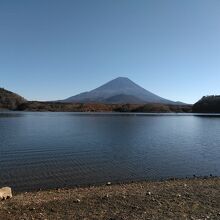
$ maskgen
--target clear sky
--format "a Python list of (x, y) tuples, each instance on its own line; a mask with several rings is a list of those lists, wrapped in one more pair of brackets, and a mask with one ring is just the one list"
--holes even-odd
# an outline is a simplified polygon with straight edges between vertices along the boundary
[(146, 89), (168, 99), (193, 103), (204, 95), (213, 94), (220, 94), (220, 0), (214, 0), (0, 0), (0, 86), (18, 93), (30, 100), (53, 100), (66, 98), (81, 92), (90, 90), (118, 76), (126, 76)]

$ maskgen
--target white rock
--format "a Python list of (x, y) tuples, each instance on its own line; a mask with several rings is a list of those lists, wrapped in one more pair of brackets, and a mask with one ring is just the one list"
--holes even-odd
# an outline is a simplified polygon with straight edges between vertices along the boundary
[(82, 201), (80, 199), (76, 199), (75, 201), (76, 203), (80, 203)]
[(2, 187), (4, 188), (0, 188), (0, 199), (3, 200), (10, 198), (12, 198), (12, 191), (10, 187)]

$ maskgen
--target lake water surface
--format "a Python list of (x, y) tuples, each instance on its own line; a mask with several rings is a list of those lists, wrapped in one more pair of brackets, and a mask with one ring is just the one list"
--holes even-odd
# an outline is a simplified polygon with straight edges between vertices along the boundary
[(5, 112), (0, 114), (0, 186), (8, 185), (19, 191), (45, 188), (64, 187), (108, 182), (149, 179), (157, 179), (175, 177), (191, 177), (195, 175), (202, 176), (210, 174), (220, 176), (220, 116), (198, 115), (156, 114), (112, 114), (46, 113)]

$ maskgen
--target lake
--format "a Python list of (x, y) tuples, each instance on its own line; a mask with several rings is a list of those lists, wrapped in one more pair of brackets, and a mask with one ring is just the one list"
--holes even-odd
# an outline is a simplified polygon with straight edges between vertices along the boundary
[(9, 186), (18, 191), (24, 191), (42, 188), (70, 187), (77, 185), (99, 184), (99, 183), (142, 180), (158, 180), (174, 177), (181, 178), (196, 176), (220, 175), (220, 115), (148, 114), (116, 114), (86, 113), (38, 113), (16, 112), (1, 112), (0, 117), (0, 186)]

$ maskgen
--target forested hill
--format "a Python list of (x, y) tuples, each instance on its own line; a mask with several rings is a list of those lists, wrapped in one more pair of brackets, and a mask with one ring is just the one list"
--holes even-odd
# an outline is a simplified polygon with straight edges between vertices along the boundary
[(214, 96), (214, 95), (212, 96), (205, 96), (196, 103), (194, 104), (192, 110), (194, 111), (192, 112), (199, 113), (220, 113), (220, 95)]
[(6, 109), (13, 110), (17, 109), (17, 107), (23, 103), (27, 102), (26, 101), (24, 98), (10, 91), (3, 89), (5, 88), (0, 88), (0, 109)]

